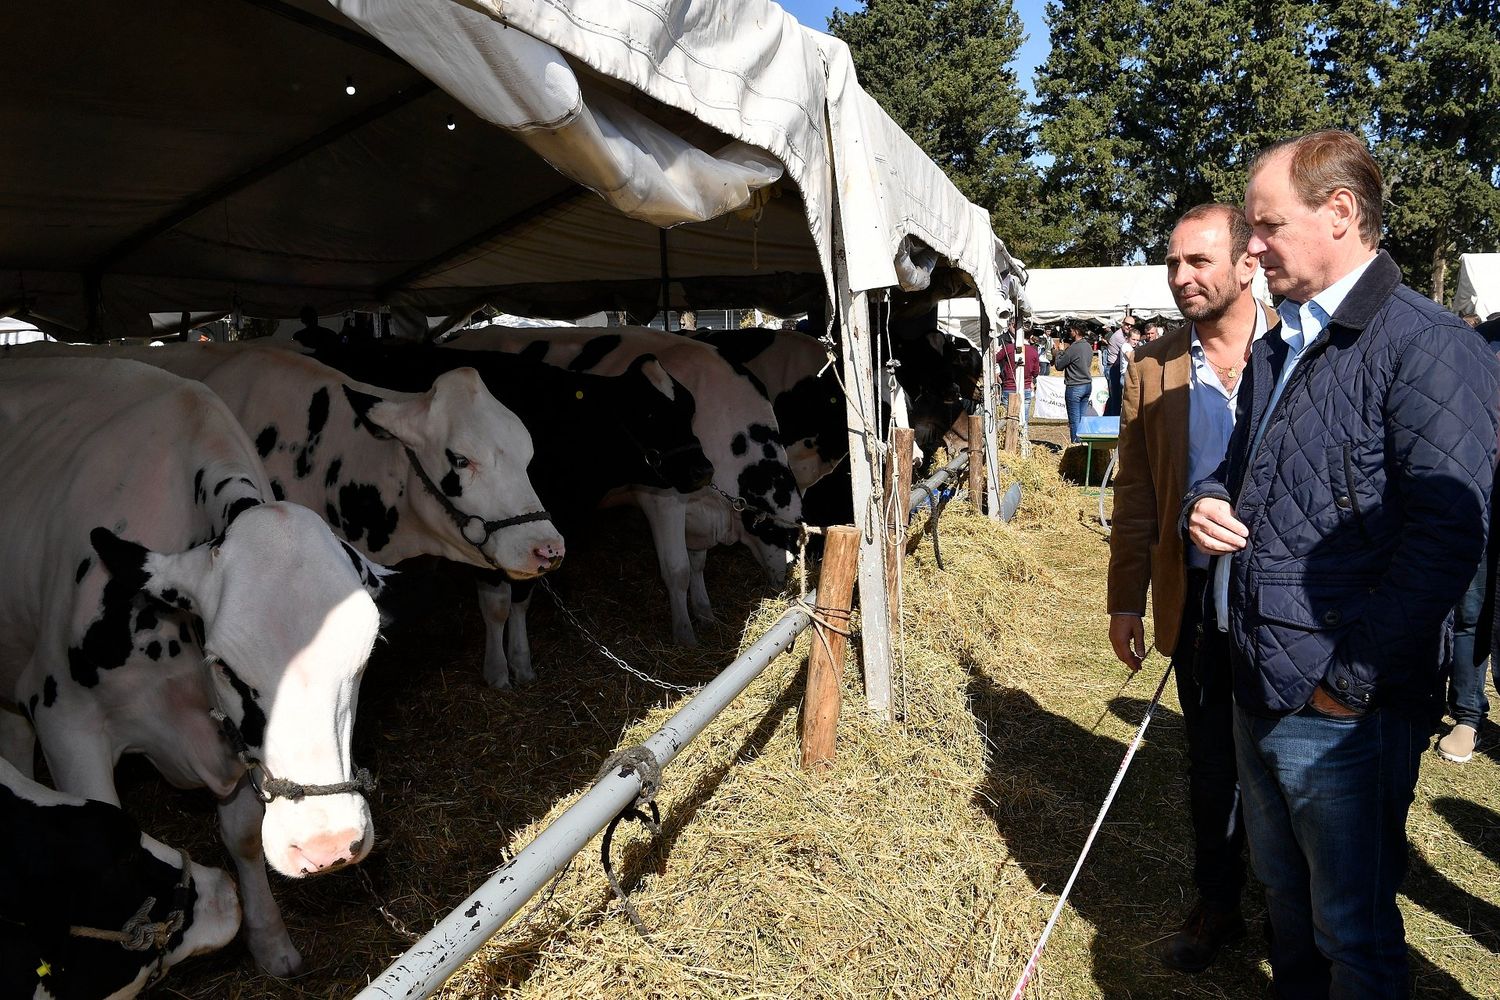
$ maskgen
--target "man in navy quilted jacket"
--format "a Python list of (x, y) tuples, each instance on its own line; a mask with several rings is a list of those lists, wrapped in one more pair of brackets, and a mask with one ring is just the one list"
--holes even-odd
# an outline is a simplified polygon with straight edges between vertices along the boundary
[(1405, 823), (1423, 753), (1442, 709), (1438, 656), (1443, 622), (1473, 577), (1485, 550), (1500, 408), (1500, 364), (1481, 338), (1454, 315), (1402, 285), (1398, 267), (1379, 247), (1383, 179), (1362, 139), (1330, 129), (1270, 146), (1253, 163), (1245, 198), (1252, 242), (1273, 293), (1283, 296), (1280, 327), (1255, 345), (1226, 462), (1214, 475), (1192, 486), (1183, 503), (1183, 525), (1192, 541), (1215, 559), (1213, 586), (1221, 622), (1227, 622), (1235, 676), (1235, 737), (1251, 862), (1265, 887), (1273, 934), (1271, 958), (1277, 996), (1283, 1000), (1408, 997), (1407, 949), (1396, 894), (1406, 868)]

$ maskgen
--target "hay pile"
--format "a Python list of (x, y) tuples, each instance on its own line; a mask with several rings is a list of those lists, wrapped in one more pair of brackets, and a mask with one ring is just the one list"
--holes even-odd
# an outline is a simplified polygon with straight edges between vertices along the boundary
[[(540, 996), (597, 997), (789, 996), (874, 997), (980, 996), (1005, 988), (1017, 973), (1037, 924), (1032, 886), (1011, 859), (979, 797), (988, 780), (991, 754), (971, 708), (974, 670), (1002, 677), (1013, 658), (1039, 655), (1030, 619), (1063, 596), (1020, 531), (998, 527), (954, 503), (940, 522), (948, 573), (936, 572), (929, 548), (908, 561), (905, 576), (905, 668), (894, 681), (898, 725), (883, 727), (866, 714), (857, 665), (847, 674), (836, 765), (809, 776), (798, 768), (797, 720), (809, 636), (782, 657), (668, 770), (662, 794), (663, 835), (652, 843), (634, 829), (616, 839), (620, 870), (653, 937), (641, 940), (609, 894), (591, 846), (528, 919), (504, 930), (444, 989), (443, 997)], [(1047, 791), (1014, 781), (987, 805), (1008, 810), (1046, 808)], [(1067, 499), (1037, 462), (1015, 467), (1030, 493), (1023, 510), (1040, 498)], [(768, 601), (746, 630), (746, 646), (778, 617), (785, 605)], [(662, 708), (629, 729), (622, 745), (644, 740), (670, 713)], [(572, 801), (571, 797), (514, 839), (521, 846)], [(1034, 509), (1029, 518), (1045, 522), (1050, 514)]]
[[(1096, 501), (1058, 478), (1056, 455), (1004, 460), (1001, 487), (1020, 480), (1025, 498), (1013, 524), (993, 525), (954, 501), (941, 519), (942, 573), (924, 541), (906, 562), (904, 663), (892, 680), (898, 723), (879, 726), (866, 714), (857, 659), (851, 656), (835, 766), (812, 776), (799, 771), (797, 729), (808, 635), (778, 661), (665, 771), (660, 838), (627, 823), (615, 836), (614, 863), (653, 936), (642, 941), (610, 895), (592, 842), (557, 883), (452, 978), (439, 995), (450, 1000), (503, 998), (1006, 997), (1056, 898), (1163, 665), (1155, 657), (1128, 687), (1107, 646), (1102, 608), (1107, 548), (1093, 519)], [(574, 800), (612, 750), (643, 741), (680, 702), (619, 672), (560, 622), (544, 600), (532, 610), (541, 682), (522, 691), (490, 692), (478, 677), (483, 650), (467, 581), (449, 588), (417, 580), (430, 603), (391, 628), (363, 688), (354, 756), (377, 773), (377, 850), (360, 868), (298, 883), (274, 880), (288, 923), (312, 970), (294, 983), (259, 976), (241, 948), (185, 964), (158, 992), (192, 998), (350, 997), (409, 944), (398, 929), (425, 930)], [(1200, 978), (1165, 974), (1149, 958), (1153, 942), (1178, 923), (1192, 895), (1180, 719), (1171, 686), (1044, 957), (1029, 998), (1262, 996), (1268, 979), (1255, 933)], [(1406, 908), (1421, 997), (1500, 997), (1500, 849), (1495, 848), (1500, 762), (1483, 754), (1461, 769), (1426, 763), (1411, 826), (1416, 849)], [(606, 522), (600, 542), (557, 585), (619, 655), (681, 684), (706, 681), (781, 615), (785, 601), (757, 599), (755, 567), (730, 552), (709, 561), (709, 584), (725, 626), (705, 631), (699, 651), (668, 646), (652, 552), (643, 537)], [(158, 779), (132, 781), (126, 799), (153, 834), (222, 865), (207, 804), (168, 791), (149, 801)]]

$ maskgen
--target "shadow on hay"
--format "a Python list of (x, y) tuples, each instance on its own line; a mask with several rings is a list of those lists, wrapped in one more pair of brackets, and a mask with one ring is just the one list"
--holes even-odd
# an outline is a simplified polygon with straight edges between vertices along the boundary
[[(1094, 928), (1091, 955), (1093, 980), (1106, 997), (1170, 996), (1180, 992), (1200, 995), (1216, 986), (1227, 996), (1262, 996), (1268, 979), (1259, 964), (1265, 949), (1257, 934), (1226, 950), (1208, 973), (1192, 978), (1167, 971), (1153, 957), (1161, 939), (1177, 927), (1192, 903), (1190, 831), (1185, 805), (1184, 755), (1159, 744), (1180, 742), (1181, 715), (1159, 705), (1146, 743), (1138, 753), (1070, 897), (1070, 907)], [(988, 733), (991, 750), (989, 773), (976, 802), (993, 819), (1011, 854), (1043, 894), (1032, 904), (1035, 933), (1039, 934), (1057, 894), (1065, 883), (1126, 749), (1122, 740), (1092, 732), (1067, 717), (1046, 710), (1028, 691), (1000, 686), (970, 667), (969, 695), (977, 723)], [(1135, 725), (1141, 717), (1133, 698), (1116, 698), (1112, 706)]]
[[(701, 776), (685, 796), (671, 807), (662, 818), (660, 835), (636, 840), (620, 851), (614, 865), (618, 880), (626, 893), (631, 894), (648, 874), (659, 874), (683, 831), (713, 795), (732, 768), (757, 758), (783, 723), (804, 699), (807, 662), (804, 656), (794, 678), (724, 764)], [(508, 988), (518, 987), (529, 979), (542, 957), (543, 945), (560, 930), (554, 926), (543, 927), (485, 965), (492, 985)], [(585, 912), (569, 915), (568, 925), (591, 922), (606, 914), (613, 919), (629, 919), (618, 910), (614, 895), (606, 890), (597, 904)], [(598, 847), (592, 844), (578, 856), (580, 864), (598, 865)], [(663, 786), (670, 788), (673, 774), (669, 768), (663, 775)], [(649, 929), (656, 930), (649, 914), (641, 914)]]

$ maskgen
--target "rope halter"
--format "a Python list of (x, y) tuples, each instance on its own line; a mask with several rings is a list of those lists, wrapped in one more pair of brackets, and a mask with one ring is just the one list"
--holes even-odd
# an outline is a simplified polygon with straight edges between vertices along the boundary
[(300, 802), (303, 798), (341, 794), (359, 793), (368, 797), (374, 793), (376, 784), (367, 768), (358, 768), (351, 780), (326, 784), (304, 784), (272, 775), (261, 758), (251, 750), (239, 728), (225, 713), (216, 708), (209, 711), (210, 717), (219, 725), (221, 733), (232, 751), (245, 768), (253, 792), (263, 804), (269, 804), (280, 797)]
[(181, 876), (173, 890), (172, 908), (164, 921), (150, 921), (150, 914), (157, 902), (156, 897), (147, 897), (133, 916), (128, 919), (120, 930), (113, 930), (74, 925), (69, 927), (70, 936), (116, 943), (127, 951), (140, 952), (155, 950), (156, 954), (153, 968), (144, 986), (149, 989), (165, 976), (165, 958), (171, 938), (183, 929), (190, 903), (189, 894), (192, 884), (191, 860), (188, 851), (178, 848), (181, 864)]
[(503, 569), (499, 564), (484, 548), (495, 533), (508, 527), (540, 521), (552, 521), (551, 515), (545, 511), (536, 511), (496, 520), (487, 520), (478, 514), (466, 513), (458, 509), (431, 479), (411, 447), (405, 447), (405, 451), (412, 466), (425, 489), (440, 505), (459, 530), (464, 540), (479, 550), (484, 559), (495, 569)]

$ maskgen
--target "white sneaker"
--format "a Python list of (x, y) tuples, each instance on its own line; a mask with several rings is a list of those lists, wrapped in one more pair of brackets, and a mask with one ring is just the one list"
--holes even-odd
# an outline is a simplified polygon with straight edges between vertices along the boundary
[(1446, 760), (1456, 763), (1466, 763), (1471, 759), (1477, 744), (1477, 732), (1476, 727), (1465, 724), (1454, 725), (1452, 730), (1437, 743), (1436, 752)]

